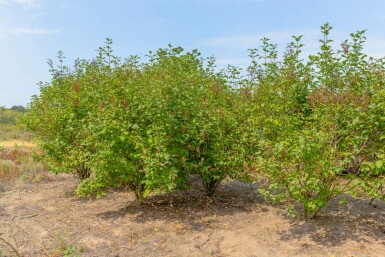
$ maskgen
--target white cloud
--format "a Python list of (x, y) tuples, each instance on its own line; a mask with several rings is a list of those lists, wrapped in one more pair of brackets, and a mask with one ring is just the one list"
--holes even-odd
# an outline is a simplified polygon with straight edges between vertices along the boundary
[[(192, 0), (193, 2), (197, 3), (214, 4), (236, 4), (247, 3), (251, 3), (256, 2), (254, 3), (261, 2), (271, 2), (276, 0)], [(169, 0), (168, 1), (174, 2), (178, 2), (187, 1), (185, 0)]]
[(307, 41), (313, 40), (318, 37), (321, 33), (317, 30), (306, 30), (301, 32), (297, 31), (289, 32), (272, 32), (264, 33), (253, 35), (247, 35), (233, 36), (205, 39), (201, 41), (202, 45), (215, 47), (236, 48), (246, 49), (255, 48), (259, 47), (261, 41), (260, 40), (265, 37), (270, 39), (272, 43), (277, 44), (286, 44), (292, 41), (292, 36), (295, 35), (295, 36), (304, 35), (303, 39)]
[[(42, 0), (0, 0), (0, 6), (2, 5), (19, 7), (14, 12), (13, 16), (18, 18), (4, 20), (0, 26), (0, 36), (13, 35), (40, 35), (57, 34), (61, 32), (57, 29), (53, 30), (39, 27), (34, 27), (31, 22), (31, 20), (37, 20), (43, 14), (45, 14), (40, 7), (42, 6)], [(25, 21), (29, 21), (28, 24), (24, 25)]]
[(270, 2), (275, 0), (195, 0), (195, 2), (203, 2), (213, 4), (234, 4), (251, 3), (266, 2)]
[(257, 2), (269, 2), (273, 0), (205, 0), (207, 1), (221, 3), (245, 3), (250, 2), (248, 3)]
[(225, 37), (206, 39), (202, 40), (201, 43), (206, 46), (219, 47), (217, 46), (224, 47), (248, 48), (254, 45), (254, 46), (259, 42), (259, 38), (256, 36), (246, 35), (244, 36), (239, 36)]
[(24, 8), (31, 8), (40, 7), (41, 5), (42, 4), (38, 1), (36, 0), (13, 0), (13, 2), (14, 2), (20, 6), (22, 6)]
[(0, 34), (15, 34), (13, 35), (20, 34), (41, 35), (56, 34), (57, 34), (61, 31), (57, 30), (50, 30), (42, 28), (36, 28), (18, 27), (12, 27), (10, 28), (0, 28)]
[(368, 54), (370, 56), (377, 58), (381, 58), (385, 57), (385, 37), (375, 37), (367, 36), (367, 41), (365, 42), (364, 49), (365, 50), (364, 52)]
[[(319, 29), (308, 29), (306, 30), (294, 30), (290, 32), (276, 32), (262, 33), (253, 35), (251, 34), (235, 36), (229, 36), (203, 39), (199, 42), (202, 46), (213, 48), (218, 54), (217, 65), (223, 67), (230, 64), (245, 68), (250, 62), (249, 58), (243, 58), (243, 56), (247, 55), (247, 49), (260, 48), (261, 42), (261, 38), (265, 37), (271, 39), (271, 43), (278, 45), (279, 57), (281, 57), (287, 44), (293, 40), (292, 35), (298, 36), (303, 34), (302, 43), (305, 45), (302, 49), (301, 57), (305, 59), (310, 55), (314, 55), (321, 50), (319, 40), (323, 37)], [(375, 58), (381, 58), (385, 57), (385, 36), (373, 36), (366, 34), (367, 39), (364, 45), (364, 53)], [(350, 40), (350, 36), (348, 32), (333, 30), (332, 29), (330, 37), (333, 41), (332, 46), (335, 49), (340, 49), (340, 44), (346, 39)], [(238, 55), (241, 51), (242, 55)]]
[(249, 65), (250, 63), (250, 59), (248, 58), (219, 58), (217, 59), (216, 60), (216, 64), (220, 67), (225, 67), (228, 65), (232, 65), (241, 67), (245, 67)]
[(41, 2), (37, 0), (0, 0), (0, 4), (7, 5), (11, 4), (15, 4), (25, 9), (41, 7)]
[[(210, 38), (201, 40), (200, 44), (204, 46), (213, 47), (246, 50), (252, 48), (258, 48), (261, 44), (261, 39), (265, 37), (270, 39), (271, 43), (279, 45), (279, 49), (283, 49), (287, 44), (293, 40), (292, 35), (298, 36), (303, 34), (302, 42), (305, 46), (305, 50), (311, 50), (313, 54), (317, 52), (320, 44), (319, 41), (322, 37), (321, 31), (315, 29), (313, 30), (309, 30), (286, 32), (271, 32), (252, 35), (229, 36), (225, 37)], [(366, 34), (367, 39), (364, 46), (366, 53), (375, 57), (384, 56), (385, 54), (385, 36), (372, 36)], [(350, 40), (350, 34), (340, 31), (332, 31), (330, 37), (333, 41), (332, 45), (336, 48), (346, 39)]]

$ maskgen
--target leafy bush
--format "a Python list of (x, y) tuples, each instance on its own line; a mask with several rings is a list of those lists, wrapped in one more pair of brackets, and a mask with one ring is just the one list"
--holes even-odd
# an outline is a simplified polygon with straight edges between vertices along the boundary
[(39, 146), (43, 150), (44, 161), (50, 170), (56, 172), (69, 172), (76, 173), (81, 180), (90, 176), (90, 169), (88, 166), (89, 150), (84, 139), (86, 135), (84, 128), (84, 124), (87, 120), (87, 109), (90, 104), (79, 100), (84, 89), (79, 87), (77, 80), (82, 77), (88, 67), (86, 62), (76, 65), (74, 73), (68, 73), (66, 67), (63, 66), (63, 58), (62, 53), (59, 53), (60, 66), (56, 68), (49, 62), (52, 74), (52, 79), (50, 83), (40, 83), (40, 96), (34, 96), (30, 104), (30, 110), (24, 117), (24, 122), (28, 128), (34, 132)]
[(71, 69), (63, 65), (63, 56), (59, 53), (59, 66), (55, 68), (51, 62), (52, 81), (41, 85), (41, 92), (30, 104), (31, 111), (25, 115), (25, 124), (34, 131), (45, 161), (56, 172), (73, 172), (82, 180), (77, 190), (81, 196), (94, 192), (101, 193), (110, 187), (124, 187), (133, 191), (140, 202), (151, 192), (159, 193), (188, 188), (188, 178), (190, 174), (200, 175), (208, 196), (213, 196), (219, 184), (227, 177), (247, 181), (262, 178), (267, 184), (260, 192), (272, 198), (302, 203), (306, 216), (313, 218), (327, 202), (339, 195), (349, 193), (354, 196), (363, 189), (370, 197), (384, 199), (384, 150), (383, 146), (385, 121), (384, 88), (385, 80), (384, 59), (368, 58), (362, 51), (365, 40), (364, 31), (351, 34), (351, 39), (343, 42), (340, 50), (334, 50), (329, 35), (332, 28), (328, 23), (320, 27), (324, 37), (320, 41), (320, 51), (315, 55), (310, 55), (306, 61), (302, 59), (302, 36), (293, 36), (293, 41), (288, 44), (282, 59), (278, 58), (277, 47), (266, 38), (262, 39), (261, 49), (250, 49), (251, 64), (245, 77), (241, 69), (231, 66), (218, 72), (213, 58), (203, 59), (197, 49), (187, 53), (180, 47), (161, 48), (154, 53), (150, 51), (145, 62), (132, 55), (123, 61), (113, 54), (112, 41), (108, 39), (105, 46), (100, 48), (98, 56), (93, 61), (77, 60)]
[(18, 119), (22, 113), (28, 112), (27, 111), (27, 109), (25, 107), (21, 106), (13, 106), (10, 108), (0, 107), (0, 125), (17, 125), (18, 123)]
[[(269, 131), (269, 133), (259, 133), (265, 154), (259, 160), (260, 172), (272, 183), (267, 187), (271, 190), (261, 190), (265, 195), (269, 192), (277, 192), (282, 196), (277, 199), (292, 199), (303, 204), (307, 217), (314, 217), (327, 202), (342, 193), (349, 192), (354, 196), (361, 186), (374, 197), (379, 197), (383, 183), (383, 174), (379, 159), (383, 150), (379, 140), (382, 134), (381, 125), (383, 108), (376, 99), (378, 90), (384, 86), (383, 60), (367, 59), (362, 50), (365, 39), (363, 30), (352, 35), (352, 42), (344, 41), (341, 50), (335, 52), (330, 45), (332, 41), (328, 37), (331, 27), (326, 24), (321, 27), (324, 37), (321, 41), (321, 50), (317, 55), (309, 57), (309, 61), (305, 64), (298, 59), (300, 44), (300, 37), (290, 44), (282, 64), (276, 64), (273, 59), (265, 65), (266, 69), (257, 84), (256, 93), (263, 93), (262, 102), (256, 104), (262, 107), (268, 106), (268, 111), (261, 116), (266, 120), (258, 125), (262, 131)], [(265, 47), (268, 56), (274, 56), (273, 50)], [(294, 52), (292, 46), (298, 46)]]
[[(235, 93), (220, 73), (214, 71), (213, 60), (202, 59), (196, 50), (184, 53), (182, 48), (169, 47), (150, 54), (148, 62), (141, 64), (136, 56), (131, 56), (122, 63), (113, 53), (109, 39), (105, 47), (99, 49), (99, 56), (91, 62), (80, 60), (71, 72), (60, 64), (58, 69), (51, 67), (53, 77), (50, 83), (42, 84), (40, 96), (34, 98), (30, 107), (31, 111), (25, 116), (26, 124), (35, 132), (45, 160), (54, 172), (75, 172), (82, 181), (77, 191), (81, 195), (102, 191), (106, 188), (123, 186), (132, 190), (140, 201), (151, 192), (169, 192), (174, 190), (187, 188), (187, 178), (192, 172), (200, 175), (209, 196), (213, 195), (218, 185), (226, 176), (243, 177), (244, 158), (245, 154), (238, 137), (242, 129), (233, 110), (237, 98)], [(61, 64), (64, 58), (60, 55), (59, 60)]]
[(25, 113), (29, 110), (22, 106), (14, 106), (10, 108), (0, 107), (0, 140), (20, 139), (25, 140), (31, 140), (31, 134), (27, 132), (25, 128), (19, 121), (23, 113)]

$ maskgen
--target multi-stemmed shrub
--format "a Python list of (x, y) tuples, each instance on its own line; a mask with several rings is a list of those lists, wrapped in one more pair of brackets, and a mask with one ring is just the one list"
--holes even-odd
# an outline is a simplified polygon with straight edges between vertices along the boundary
[[(142, 201), (144, 197), (152, 191), (163, 191), (168, 192), (186, 186), (187, 178), (185, 163), (187, 159), (186, 151), (182, 147), (187, 139), (179, 131), (183, 129), (183, 124), (192, 103), (187, 98), (192, 96), (196, 88), (197, 74), (199, 61), (194, 53), (182, 55), (180, 48), (171, 48), (169, 49), (161, 49), (153, 55), (151, 55), (148, 63), (140, 64), (135, 57), (127, 59), (125, 63), (117, 67), (111, 71), (111, 79), (105, 84), (110, 89), (103, 94), (103, 100), (92, 115), (90, 125), (90, 131), (92, 131), (92, 143), (97, 150), (90, 160), (95, 170), (95, 175), (83, 183), (79, 190), (83, 192), (92, 191), (112, 186), (125, 186), (133, 191), (137, 199)], [(190, 75), (190, 80), (185, 79)]]
[(174, 190), (187, 188), (188, 174), (198, 174), (201, 178), (208, 195), (212, 196), (220, 182), (227, 176), (238, 178), (243, 177), (246, 157), (241, 138), (242, 125), (233, 109), (238, 98), (236, 93), (220, 73), (214, 71), (212, 59), (204, 60), (196, 50), (184, 54), (182, 48), (169, 47), (150, 54), (147, 62), (141, 64), (139, 58), (133, 56), (122, 62), (112, 52), (110, 39), (106, 46), (99, 49), (99, 55), (92, 61), (77, 61), (72, 70), (61, 65), (55, 70), (52, 66), (53, 77), (51, 82), (41, 86), (40, 96), (35, 96), (30, 105), (31, 111), (25, 118), (27, 124), (35, 133), (45, 161), (54, 172), (75, 172), (82, 181), (77, 191), (80, 194), (100, 192), (109, 187), (126, 187), (133, 191), (137, 199), (141, 201), (151, 192), (169, 192)]
[[(263, 69), (256, 87), (257, 94), (268, 86), (268, 96), (263, 96), (261, 106), (269, 106), (269, 110), (264, 113), (265, 122), (260, 122), (263, 131), (279, 131), (278, 134), (259, 134), (265, 150), (264, 158), (259, 158), (258, 172), (269, 180), (268, 190), (261, 190), (264, 194), (275, 193), (277, 199), (290, 199), (302, 203), (307, 217), (314, 217), (325, 204), (336, 196), (347, 192), (355, 194), (363, 187), (375, 197), (381, 192), (383, 179), (377, 154), (381, 156), (382, 148), (380, 142), (381, 134), (379, 110), (374, 110), (378, 105), (371, 101), (383, 84), (382, 61), (368, 61), (362, 50), (365, 39), (362, 31), (352, 35), (352, 42), (343, 41), (342, 50), (334, 51), (331, 46), (332, 41), (328, 37), (331, 27), (326, 23), (321, 29), (324, 37), (321, 41), (321, 50), (316, 56), (310, 56), (307, 64), (299, 60), (299, 38), (295, 38), (295, 42), (290, 44), (282, 63), (277, 64), (271, 59), (263, 64), (268, 69)], [(275, 56), (270, 48), (264, 56)], [(276, 74), (268, 81), (271, 72)]]
[(208, 196), (213, 196), (218, 186), (224, 178), (228, 176), (235, 179), (248, 179), (248, 174), (245, 172), (248, 165), (248, 154), (247, 140), (244, 136), (243, 130), (245, 129), (245, 115), (242, 111), (239, 102), (241, 99), (233, 88), (221, 78), (213, 78), (211, 81), (206, 78), (204, 90), (197, 102), (198, 106), (194, 120), (188, 122), (188, 126), (191, 133), (191, 137), (187, 145), (189, 153), (188, 165), (191, 173), (196, 173), (201, 177)]
[(274, 199), (301, 203), (308, 218), (314, 217), (331, 199), (345, 193), (356, 194), (362, 190), (374, 198), (384, 199), (385, 154), (383, 145), (385, 138), (385, 86), (384, 59), (368, 58), (363, 52), (364, 30), (351, 35), (351, 39), (342, 42), (340, 50), (334, 50), (329, 36), (331, 28), (328, 23), (320, 28), (323, 34), (319, 53), (303, 58), (301, 36), (295, 37), (287, 47), (282, 58), (278, 56), (277, 46), (264, 37), (260, 49), (251, 49), (249, 53), (252, 62), (246, 74), (236, 67), (218, 71), (212, 58), (203, 59), (198, 51), (184, 52), (183, 48), (170, 46), (150, 53), (144, 62), (134, 55), (122, 61), (113, 54), (109, 38), (105, 47), (99, 48), (99, 55), (92, 61), (77, 61), (71, 69), (64, 66), (61, 55), (59, 67), (54, 68), (51, 61), (52, 81), (41, 85), (40, 95), (34, 97), (30, 105), (31, 110), (23, 120), (34, 131), (45, 161), (54, 172), (74, 172), (82, 180), (77, 190), (80, 195), (103, 191), (112, 187), (124, 187), (134, 192), (140, 202), (150, 193), (168, 192), (188, 188), (188, 176), (195, 173), (200, 177), (208, 196), (213, 196), (219, 184), (227, 177), (242, 180), (256, 179), (261, 181), (260, 193)]

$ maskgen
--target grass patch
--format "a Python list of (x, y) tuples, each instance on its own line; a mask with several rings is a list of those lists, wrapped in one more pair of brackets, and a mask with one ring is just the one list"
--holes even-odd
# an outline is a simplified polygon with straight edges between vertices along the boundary
[[(4, 187), (7, 183), (9, 185), (18, 180), (25, 182), (38, 182), (50, 180), (49, 176), (44, 172), (45, 170), (44, 166), (40, 162), (36, 162), (33, 157), (34, 149), (29, 147), (4, 147), (4, 146), (0, 148), (0, 182)], [(3, 143), (5, 142), (0, 142), (0, 144)]]
[(14, 140), (31, 141), (33, 137), (33, 135), (31, 132), (24, 129), (17, 125), (0, 125), (0, 141), (9, 140)]
[(36, 145), (33, 143), (32, 142), (18, 139), (13, 139), (15, 140), (6, 140), (0, 141), (0, 150), (6, 148), (18, 148), (23, 147), (34, 148)]

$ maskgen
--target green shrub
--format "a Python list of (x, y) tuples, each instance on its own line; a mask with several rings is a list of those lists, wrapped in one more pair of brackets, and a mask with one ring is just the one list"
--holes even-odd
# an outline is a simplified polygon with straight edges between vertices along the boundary
[(213, 60), (204, 60), (196, 50), (184, 53), (182, 48), (169, 47), (150, 54), (148, 62), (140, 63), (138, 58), (133, 56), (122, 62), (112, 54), (111, 41), (107, 40), (106, 46), (99, 49), (99, 56), (92, 62), (80, 61), (70, 74), (62, 65), (63, 57), (59, 55), (60, 65), (58, 70), (51, 65), (53, 76), (51, 83), (42, 84), (40, 96), (34, 98), (30, 105), (30, 111), (25, 117), (26, 124), (34, 131), (45, 161), (54, 172), (74, 172), (82, 181), (77, 191), (81, 195), (93, 192), (100, 192), (107, 188), (124, 186), (132, 190), (140, 201), (151, 192), (169, 192), (174, 190), (187, 188), (187, 179), (190, 173), (200, 174), (208, 195), (212, 196), (219, 183), (227, 176), (243, 178), (245, 152), (239, 139), (242, 128), (233, 109), (237, 99), (236, 94), (220, 73), (214, 72)]
[(370, 197), (384, 199), (384, 162), (385, 92), (385, 59), (368, 58), (362, 51), (365, 40), (364, 31), (351, 34), (351, 39), (343, 42), (340, 50), (334, 50), (329, 35), (332, 28), (328, 23), (320, 27), (323, 34), (318, 53), (302, 60), (302, 36), (294, 36), (280, 60), (276, 46), (266, 38), (262, 39), (261, 49), (250, 49), (249, 54), (252, 61), (245, 77), (240, 68), (230, 66), (218, 72), (213, 58), (203, 59), (197, 49), (186, 53), (182, 48), (169, 46), (150, 53), (144, 62), (134, 55), (122, 61), (113, 54), (112, 41), (108, 39), (104, 47), (99, 48), (99, 54), (93, 61), (77, 60), (72, 69), (63, 66), (63, 56), (59, 53), (59, 65), (56, 69), (50, 61), (52, 81), (41, 85), (41, 95), (34, 97), (24, 118), (25, 124), (32, 130), (43, 153), (41, 157), (54, 172), (73, 172), (82, 180), (77, 190), (79, 195), (94, 193), (102, 194), (105, 189), (113, 187), (124, 187), (134, 192), (140, 202), (149, 194), (188, 188), (188, 178), (190, 174), (200, 175), (208, 196), (212, 196), (225, 177), (248, 181), (253, 177), (267, 180), (267, 187), (260, 190), (267, 197), (301, 203), (307, 217), (312, 218), (332, 199), (347, 192), (354, 196), (363, 189)]
[(24, 122), (29, 129), (34, 132), (39, 148), (43, 151), (44, 161), (52, 172), (68, 172), (75, 173), (82, 180), (90, 176), (90, 171), (88, 164), (89, 150), (85, 144), (84, 138), (87, 136), (84, 126), (87, 119), (86, 109), (90, 107), (89, 104), (79, 100), (82, 96), (84, 89), (79, 87), (78, 80), (86, 70), (88, 65), (85, 61), (75, 67), (73, 74), (68, 73), (62, 62), (64, 57), (59, 52), (59, 57), (60, 65), (58, 69), (54, 68), (52, 62), (50, 65), (52, 74), (52, 79), (50, 83), (40, 84), (40, 96), (34, 96), (30, 105), (30, 110), (23, 118)]
[(351, 42), (347, 40), (342, 45), (342, 50), (334, 51), (331, 46), (332, 41), (328, 38), (331, 28), (328, 23), (321, 27), (324, 38), (320, 40), (321, 48), (317, 55), (309, 57), (309, 61), (305, 63), (299, 59), (301, 37), (294, 37), (295, 41), (290, 44), (281, 63), (276, 62), (275, 46), (264, 40), (262, 47), (265, 54), (255, 56), (265, 61), (260, 65), (254, 60), (250, 71), (261, 70), (260, 77), (247, 83), (254, 85), (255, 95), (261, 100), (254, 103), (254, 123), (258, 132), (251, 136), (259, 137), (259, 146), (264, 150), (255, 152), (259, 158), (256, 164), (258, 168), (257, 172), (269, 181), (268, 190), (260, 190), (266, 195), (278, 193), (274, 198), (292, 200), (302, 203), (307, 217), (313, 218), (325, 204), (338, 195), (349, 192), (354, 196), (362, 187), (374, 197), (379, 197), (384, 180), (380, 158), (383, 148), (379, 140), (382, 134), (382, 114), (385, 109), (376, 98), (378, 90), (384, 86), (383, 60), (368, 59), (362, 52), (365, 39), (363, 31), (351, 35)]

